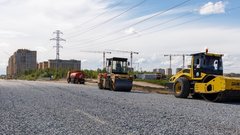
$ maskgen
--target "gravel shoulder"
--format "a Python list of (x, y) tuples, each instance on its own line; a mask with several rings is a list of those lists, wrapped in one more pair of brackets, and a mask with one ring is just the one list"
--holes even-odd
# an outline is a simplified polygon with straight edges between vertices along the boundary
[(155, 94), (135, 91), (131, 92), (116, 92), (104, 90), (98, 90), (96, 86), (67, 84), (63, 83), (44, 82), (12, 81), (6, 81), (0, 80), (0, 134), (87, 134), (131, 134), (135, 135), (142, 134), (187, 134), (191, 135), (208, 134), (216, 134), (229, 135), (240, 134), (239, 128), (240, 122), (240, 103), (227, 103), (229, 104), (212, 103), (201, 100), (185, 99), (178, 99), (170, 95)]

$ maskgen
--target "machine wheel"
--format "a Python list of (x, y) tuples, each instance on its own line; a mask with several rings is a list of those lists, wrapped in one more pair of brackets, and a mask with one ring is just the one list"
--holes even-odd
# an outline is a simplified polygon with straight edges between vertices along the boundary
[(202, 98), (201, 94), (195, 93), (193, 95), (192, 93), (192, 98), (195, 99), (202, 99)]
[(70, 83), (71, 81), (71, 79), (69, 78), (67, 78), (67, 83)]
[(204, 99), (211, 102), (239, 102), (240, 100), (240, 95), (239, 91), (231, 90), (233, 91), (225, 91), (217, 93), (211, 94), (201, 94)]
[(181, 77), (177, 79), (174, 85), (174, 93), (175, 97), (180, 98), (187, 98), (190, 92), (190, 86), (189, 82), (186, 78), (182, 77)]
[(99, 84), (98, 82), (98, 85), (99, 89), (103, 89), (103, 81), (101, 79)]
[(221, 91), (221, 93), (207, 94), (201, 94), (201, 95), (203, 98), (204, 99), (211, 102), (220, 102), (224, 101), (224, 97), (223, 99), (224, 95)]
[(74, 78), (74, 84), (78, 84), (78, 79)]
[(110, 86), (111, 88), (110, 89), (114, 91), (120, 91), (127, 92), (131, 92), (132, 86), (132, 82), (128, 81), (130, 80), (120, 79), (116, 79), (114, 84), (111, 80)]
[(111, 79), (109, 86), (110, 86), (110, 90), (115, 91), (116, 91), (115, 85)]
[(72, 84), (74, 84), (74, 78), (72, 78), (70, 79)]
[(98, 83), (98, 85), (99, 89), (103, 89), (103, 87), (102, 83)]

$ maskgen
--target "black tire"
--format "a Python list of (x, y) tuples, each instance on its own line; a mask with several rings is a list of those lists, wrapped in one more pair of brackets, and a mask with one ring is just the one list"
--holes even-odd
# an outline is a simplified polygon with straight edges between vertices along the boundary
[(110, 90), (113, 91), (117, 91), (115, 89), (115, 85), (112, 81), (111, 79), (109, 86), (110, 84)]
[(78, 84), (78, 79), (74, 78), (74, 84)]
[(70, 79), (72, 84), (74, 84), (74, 78), (72, 78)]
[(102, 83), (98, 83), (98, 85), (99, 89), (103, 89), (103, 87)]
[(184, 77), (181, 77), (177, 79), (174, 85), (174, 93), (175, 97), (180, 98), (187, 98), (189, 96), (190, 90), (190, 85), (188, 80)]
[(71, 81), (71, 79), (69, 78), (67, 78), (67, 83), (70, 83)]
[(202, 96), (204, 100), (212, 102), (223, 102), (225, 100), (224, 97), (224, 93), (222, 92), (218, 93), (208, 94), (201, 94), (201, 96)]
[(100, 78), (100, 82), (98, 84), (99, 89), (103, 89), (103, 82)]
[(125, 92), (131, 92), (131, 88), (130, 90), (125, 90)]
[(192, 98), (195, 99), (202, 99), (202, 98), (201, 94), (195, 93), (193, 95), (192, 93)]

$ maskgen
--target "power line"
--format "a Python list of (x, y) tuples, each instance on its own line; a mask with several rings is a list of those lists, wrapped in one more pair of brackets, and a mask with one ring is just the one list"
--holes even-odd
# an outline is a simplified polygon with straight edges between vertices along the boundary
[(117, 33), (122, 31), (123, 30), (124, 30), (131, 27), (147, 21), (153, 18), (163, 14), (174, 9), (179, 7), (193, 0), (187, 0), (185, 1), (184, 1), (167, 9), (163, 11), (158, 13), (146, 18), (134, 23), (129, 25), (125, 27), (115, 31), (102, 36), (93, 40), (87, 42), (84, 44), (90, 44), (88, 43), (94, 42), (101, 39), (105, 38), (107, 36), (112, 36)]
[[(186, 13), (188, 14), (181, 15), (172, 19), (166, 21), (152, 26), (146, 28), (138, 32), (141, 32), (139, 33), (150, 30), (161, 25), (167, 24), (171, 22), (186, 16), (190, 15), (192, 13)], [(116, 41), (129, 37), (134, 35), (125, 35), (120, 37), (119, 37), (111, 40), (102, 42), (103, 43), (115, 41)]]
[[(162, 29), (147, 33), (144, 34), (151, 34), (161, 31), (168, 29), (169, 29), (177, 27), (190, 23), (204, 19), (210, 17), (214, 16), (216, 14), (210, 14), (212, 15), (205, 16), (201, 16), (197, 18), (183, 22), (178, 24), (163, 28)], [(235, 7), (227, 10), (229, 12), (233, 10), (239, 9), (240, 7), (239, 5), (239, 7)]]
[(121, 29), (114, 32), (112, 33), (115, 33), (126, 29), (134, 26), (147, 21), (153, 18), (163, 14), (169, 11), (181, 6), (191, 1), (192, 0), (187, 0), (185, 1), (184, 1), (172, 7), (171, 7), (164, 11), (158, 13), (149, 17), (137, 22), (130, 25), (126, 27)]
[[(204, 19), (208, 17), (210, 17), (214, 15), (215, 14), (211, 14), (213, 15), (203, 16), (190, 20), (174, 25), (172, 25), (168, 27), (162, 28), (162, 29), (151, 32), (145, 33), (145, 35), (150, 35), (155, 33), (158, 32), (166, 30), (177, 27), (190, 23)], [(125, 38), (125, 40), (137, 38), (138, 37), (130, 37), (129, 36), (133, 36), (131, 35), (126, 35), (112, 40), (106, 41), (101, 42), (100, 44), (106, 43), (109, 42), (117, 41), (121, 42), (119, 41), (124, 41)], [(239, 9), (240, 7), (239, 5), (239, 7), (235, 7), (228, 10), (228, 12), (234, 10)], [(177, 17), (174, 19), (172, 19), (172, 21), (176, 19), (179, 18)], [(91, 46), (95, 46), (97, 45), (93, 45)], [(156, 26), (151, 26), (154, 27)], [(148, 30), (150, 29), (145, 29)], [(126, 38), (128, 37), (129, 37), (130, 38)], [(103, 45), (106, 46), (108, 45)], [(98, 44), (99, 46), (99, 43)]]
[[(167, 24), (171, 22), (186, 16), (190, 14), (188, 13), (189, 14), (185, 14), (174, 18), (160, 23), (153, 26), (148, 27), (138, 32), (140, 33), (146, 31), (147, 31), (161, 25)], [(120, 37), (118, 37), (114, 39), (106, 41), (101, 42), (100, 44), (111, 42), (116, 41), (118, 41), (122, 39), (126, 39), (125, 38), (133, 36), (132, 34), (130, 35), (124, 35)], [(80, 47), (82, 47), (89, 46), (87, 45), (83, 46)]]
[[(146, 28), (142, 30), (136, 32), (142, 33), (141, 32), (147, 31), (154, 28), (162, 25), (167, 24), (173, 21), (180, 19), (189, 15), (193, 14), (193, 12), (192, 12), (178, 16), (166, 21), (160, 23)], [(117, 39), (113, 39), (113, 41), (117, 40), (130, 36), (132, 36), (132, 33), (131, 35), (129, 34), (130, 35), (126, 35), (116, 38)], [(112, 41), (111, 39), (110, 41)]]
[[(88, 23), (90, 23), (95, 20), (102, 16), (103, 16), (109, 12), (112, 11), (110, 10), (120, 5), (123, 1), (124, 0), (119, 1), (116, 5), (115, 3), (115, 5), (110, 7), (111, 8), (106, 8), (108, 9), (104, 12), (97, 15), (90, 19), (89, 19), (86, 21), (78, 25), (77, 27), (82, 28), (83, 26), (84, 25)], [(70, 33), (70, 36), (72, 33), (74, 32)]]
[(87, 29), (87, 30), (80, 33), (76, 34), (69, 38), (71, 38), (76, 37), (86, 33), (99, 27), (100, 26), (101, 26), (109, 22), (110, 22), (115, 19), (128, 12), (133, 9), (138, 7), (147, 1), (145, 0), (144, 0), (139, 3), (131, 7), (117, 15), (111, 18), (110, 18), (107, 20), (99, 24), (93, 26)]

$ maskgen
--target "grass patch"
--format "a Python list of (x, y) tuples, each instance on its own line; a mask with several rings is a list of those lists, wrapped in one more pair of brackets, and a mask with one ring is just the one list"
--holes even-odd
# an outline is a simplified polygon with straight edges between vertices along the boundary
[(166, 83), (170, 82), (167, 80), (146, 80), (140, 79), (136, 79), (133, 81), (138, 81), (150, 83), (159, 85), (166, 86)]

